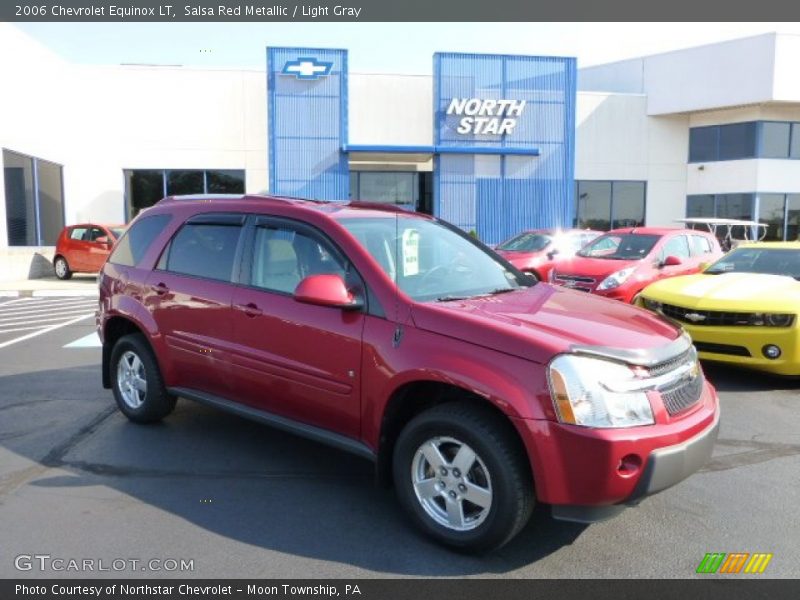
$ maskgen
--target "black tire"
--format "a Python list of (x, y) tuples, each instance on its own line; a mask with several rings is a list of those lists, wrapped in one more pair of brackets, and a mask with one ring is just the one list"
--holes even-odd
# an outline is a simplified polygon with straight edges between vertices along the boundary
[[(527, 457), (510, 422), (489, 408), (466, 402), (452, 402), (436, 406), (418, 415), (407, 424), (398, 437), (393, 456), (393, 473), (396, 492), (403, 507), (421, 531), (437, 541), (460, 551), (474, 553), (488, 552), (504, 545), (522, 529), (529, 519), (535, 503), (532, 477)], [(491, 492), (491, 501), (486, 514), (473, 529), (461, 530), (442, 524), (430, 515), (415, 491), (413, 477), (420, 462), (415, 457), (424, 443), (438, 439), (455, 439), (472, 449), (483, 464), (479, 465), (478, 476), (486, 468)], [(449, 492), (443, 491), (434, 499), (438, 506), (447, 506)], [(480, 507), (462, 502), (463, 513)], [(446, 450), (448, 442), (444, 441), (440, 447)], [(451, 463), (450, 478), (455, 474)]]
[(66, 259), (62, 256), (56, 256), (53, 263), (54, 273), (57, 278), (61, 280), (67, 280), (71, 278), (73, 274)]
[[(140, 334), (130, 334), (120, 338), (113, 347), (109, 364), (109, 378), (115, 399), (120, 410), (130, 420), (139, 423), (150, 423), (160, 421), (174, 410), (177, 397), (170, 395), (167, 391), (155, 357), (146, 339)], [(127, 386), (124, 379), (126, 366), (129, 372), (139, 379), (144, 378), (147, 387), (145, 392), (122, 392)], [(126, 364), (121, 369), (119, 363), (126, 360)], [(130, 357), (138, 358), (138, 363)], [(135, 400), (131, 398), (136, 393)], [(137, 406), (136, 401), (140, 402)]]

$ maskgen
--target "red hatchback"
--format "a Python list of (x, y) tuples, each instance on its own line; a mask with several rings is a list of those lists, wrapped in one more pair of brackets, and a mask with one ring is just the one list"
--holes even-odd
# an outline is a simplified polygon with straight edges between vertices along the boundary
[(714, 261), (723, 255), (718, 241), (712, 234), (699, 231), (669, 228), (639, 227), (613, 230), (598, 238), (580, 250), (572, 259), (559, 264), (551, 273), (550, 281), (559, 285), (631, 303), (646, 286), (660, 279), (699, 272), (704, 265)]
[(551, 270), (557, 264), (570, 258), (585, 245), (600, 235), (599, 231), (574, 229), (562, 230), (541, 229), (525, 231), (497, 245), (495, 251), (517, 268), (522, 271), (532, 275), (541, 281), (547, 281)]
[(125, 225), (103, 225), (91, 223), (84, 223), (65, 227), (60, 234), (56, 246), (53, 264), (56, 277), (63, 280), (69, 279), (76, 272), (84, 272), (93, 273), (98, 272), (109, 255), (114, 244), (125, 230)]
[[(374, 462), (379, 478), (393, 484), (402, 505), (418, 528), (442, 543), (478, 552), (502, 546), (523, 528), (536, 502), (547, 503), (557, 518), (588, 522), (607, 518), (692, 474), (710, 457), (718, 430), (719, 408), (716, 392), (703, 376), (691, 341), (677, 326), (647, 311), (534, 281), (456, 227), (427, 216), (365, 203), (324, 203), (281, 198), (247, 196), (232, 198), (170, 198), (139, 214), (101, 270), (98, 330), (102, 343), (102, 378), (124, 416), (137, 423), (155, 422), (171, 414), (179, 397), (202, 403), (352, 452)], [(170, 435), (174, 428), (162, 428), (151, 435)], [(325, 519), (325, 515), (304, 515), (305, 520)]]

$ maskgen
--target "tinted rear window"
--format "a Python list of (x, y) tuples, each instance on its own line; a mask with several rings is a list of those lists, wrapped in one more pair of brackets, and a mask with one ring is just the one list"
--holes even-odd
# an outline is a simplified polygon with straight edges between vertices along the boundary
[(497, 246), (498, 250), (527, 252), (535, 252), (544, 249), (551, 241), (550, 236), (537, 233), (523, 233), (515, 237), (502, 243)]
[(171, 217), (167, 215), (152, 215), (137, 220), (127, 231), (119, 241), (109, 259), (110, 263), (126, 266), (137, 266), (151, 244), (167, 225)]
[(237, 248), (242, 227), (238, 225), (187, 223), (174, 238), (170, 246), (166, 269), (171, 272), (224, 281), (231, 281)]

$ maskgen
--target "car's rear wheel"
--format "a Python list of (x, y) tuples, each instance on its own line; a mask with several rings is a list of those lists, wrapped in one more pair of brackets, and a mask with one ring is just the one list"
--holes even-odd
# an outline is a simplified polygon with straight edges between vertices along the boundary
[(61, 256), (57, 256), (54, 261), (53, 265), (55, 274), (57, 278), (63, 280), (67, 280), (71, 278), (73, 274), (65, 258)]
[(120, 338), (113, 347), (110, 363), (110, 378), (115, 399), (119, 408), (130, 420), (141, 423), (155, 422), (162, 419), (173, 411), (176, 403), (176, 398), (167, 392), (156, 359), (145, 338), (140, 334), (132, 334)]
[(527, 521), (534, 506), (533, 485), (529, 466), (511, 425), (490, 409), (457, 402), (439, 405), (420, 414), (407, 424), (398, 438), (393, 457), (394, 480), (400, 502), (421, 530), (438, 541), (460, 550), (472, 552), (485, 552), (502, 546), (517, 534)]

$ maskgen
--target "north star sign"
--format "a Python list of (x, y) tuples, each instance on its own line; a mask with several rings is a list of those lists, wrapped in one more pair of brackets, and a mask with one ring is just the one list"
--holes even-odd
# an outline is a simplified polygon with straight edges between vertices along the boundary
[(462, 98), (453, 98), (445, 114), (462, 116), (456, 129), (457, 133), (467, 135), (504, 135), (511, 134), (526, 105), (526, 100), (521, 100)]

